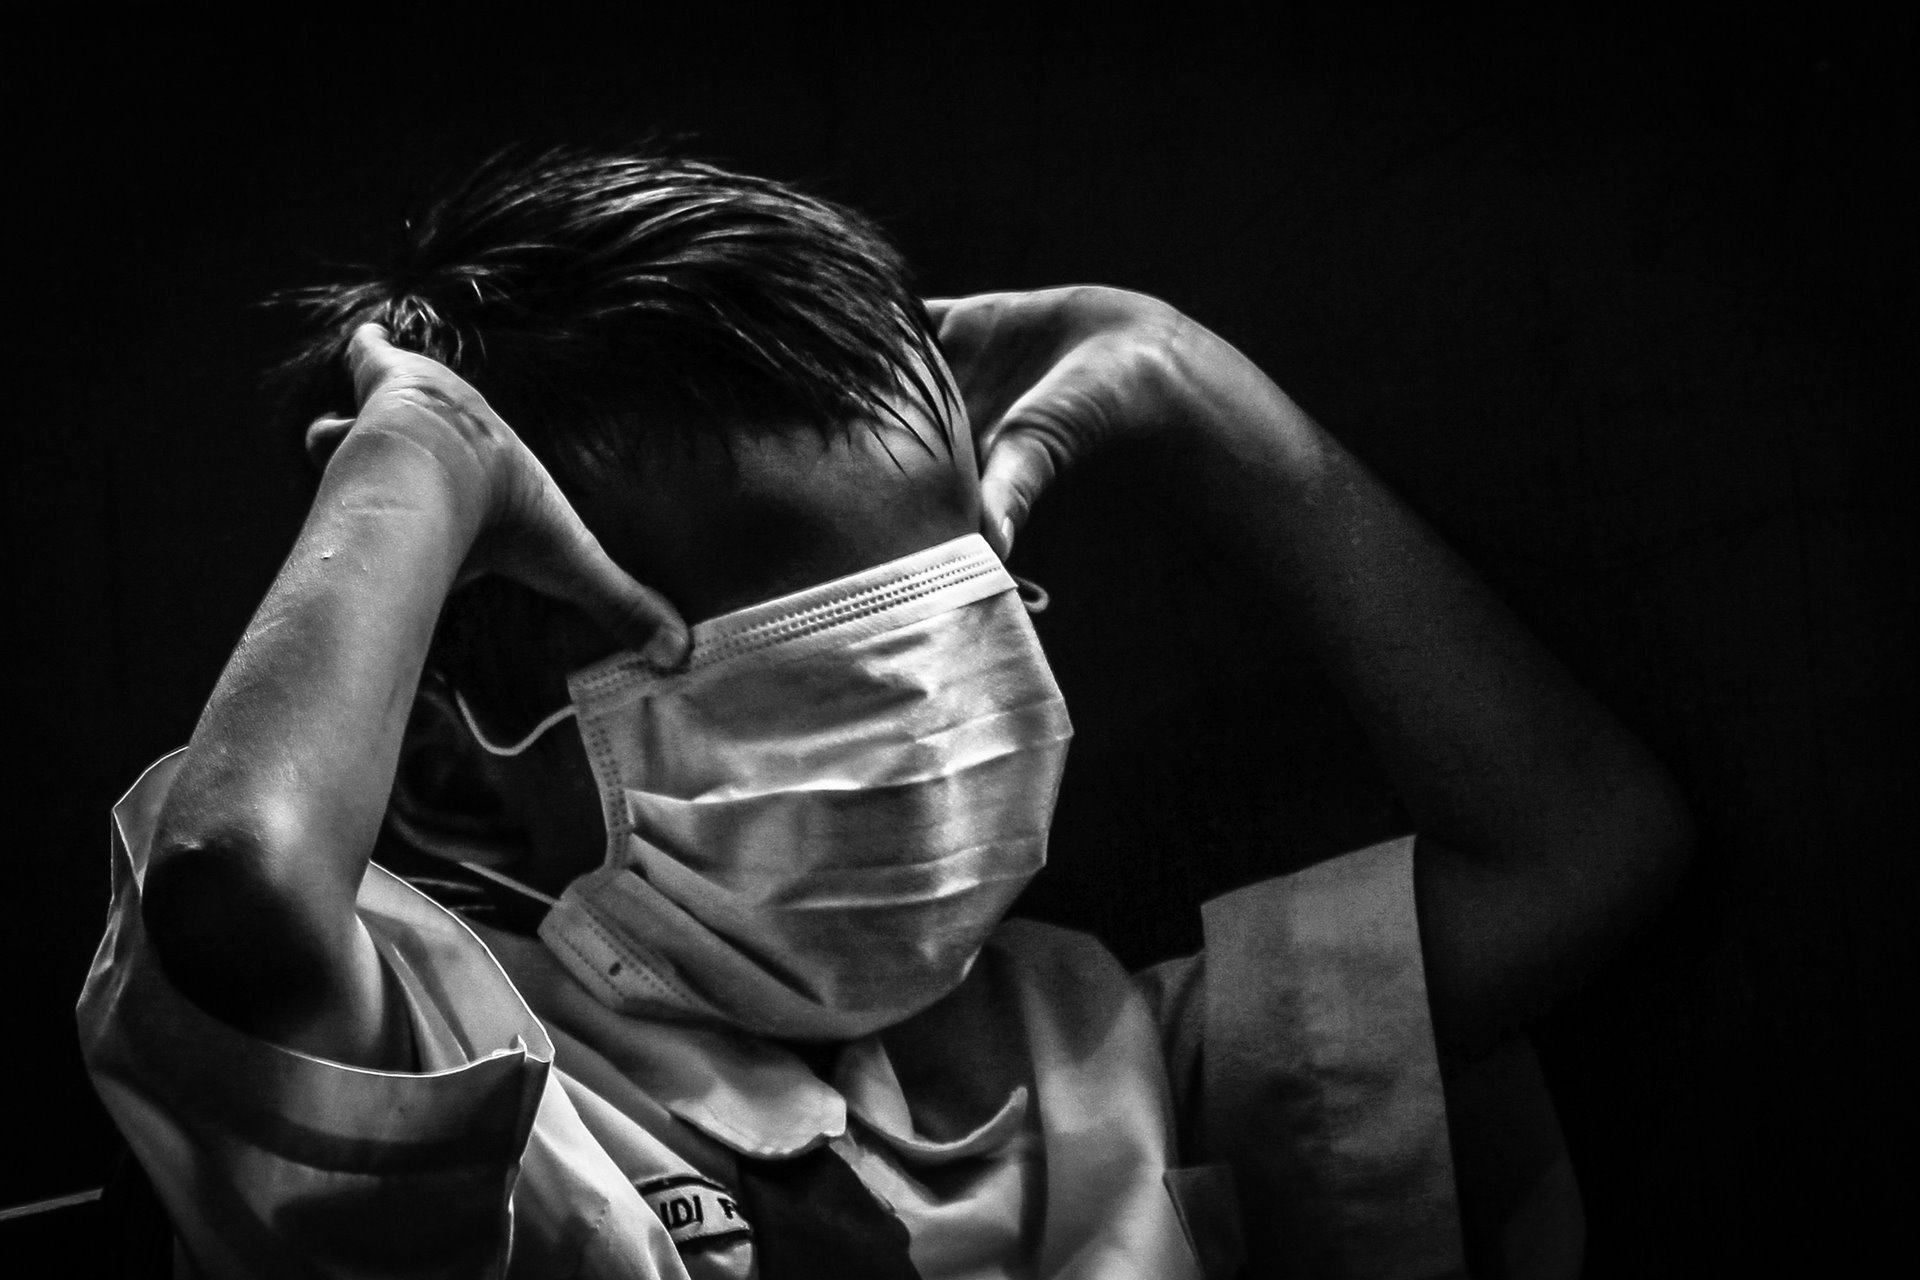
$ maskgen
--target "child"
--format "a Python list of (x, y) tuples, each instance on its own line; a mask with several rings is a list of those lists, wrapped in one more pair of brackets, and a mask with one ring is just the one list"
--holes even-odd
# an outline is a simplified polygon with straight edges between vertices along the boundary
[[(1159, 301), (1086, 287), (920, 303), (895, 252), (858, 216), (779, 185), (689, 162), (561, 151), (491, 163), (419, 221), (393, 274), (309, 295), (314, 339), (288, 366), (323, 476), (305, 526), (183, 750), (154, 767), (118, 807), (114, 912), (79, 1013), (93, 1078), (161, 1197), (191, 1274), (950, 1276), (1425, 1275), (1546, 1273), (1577, 1259), (1577, 1212), (1551, 1139), (1487, 1160), (1475, 1116), (1531, 1096), (1510, 1033), (1646, 918), (1684, 859), (1687, 822), (1662, 771), (1538, 649), (1414, 518), (1241, 354)], [(1107, 447), (1161, 451), (1167, 502), (1191, 504), (1256, 592), (1308, 638), (1368, 732), (1421, 832), (1209, 903), (1204, 954), (1130, 978), (1093, 939), (1001, 916), (1040, 863), (1071, 723), (1002, 559), (1056, 475)], [(458, 916), (369, 860), (377, 847)]]

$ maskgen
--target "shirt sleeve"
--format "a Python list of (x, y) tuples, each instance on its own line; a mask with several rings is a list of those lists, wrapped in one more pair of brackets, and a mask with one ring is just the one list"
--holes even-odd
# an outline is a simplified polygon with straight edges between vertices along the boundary
[(1231, 1167), (1251, 1274), (1326, 1277), (1424, 1277), (1462, 1274), (1463, 1254), (1445, 1100), (1432, 1032), (1412, 886), (1411, 837), (1378, 845), (1216, 898), (1203, 907), (1205, 952), (1151, 969), (1139, 978), (1158, 1016), (1176, 1103), (1182, 1110), (1183, 1159)]
[(149, 948), (141, 923), (140, 889), (152, 827), (179, 758), (156, 764), (114, 810), (113, 886), (108, 925), (77, 1009), (83, 1051), (93, 1083), (167, 1208), (181, 1245), (197, 1273), (213, 1277), (377, 1275), (399, 1277), (503, 1275), (513, 1243), (513, 1190), (551, 1068), (552, 1047), (543, 1029), (480, 941), (461, 922), (376, 866), (368, 869), (358, 909), (411, 1007), (423, 1070), (411, 1073), (356, 1068), (283, 1048), (239, 1032), (207, 1014), (171, 986)]

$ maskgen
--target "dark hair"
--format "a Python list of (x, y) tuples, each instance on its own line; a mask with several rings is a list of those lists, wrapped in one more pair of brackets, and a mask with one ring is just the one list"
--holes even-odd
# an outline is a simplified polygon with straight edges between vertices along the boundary
[(390, 263), (347, 281), (280, 295), (305, 313), (312, 335), (270, 376), (299, 427), (321, 412), (350, 412), (353, 396), (340, 357), (351, 331), (369, 319), (384, 324), (396, 345), (432, 355), (475, 385), (566, 485), (600, 481), (599, 465), (669, 431), (765, 431), (802, 423), (826, 432), (892, 410), (883, 397), (902, 387), (947, 420), (919, 362), (930, 362), (929, 325), (898, 252), (872, 223), (850, 210), (775, 182), (688, 160), (563, 148), (534, 153), (500, 152), (405, 227)]
[[(774, 181), (659, 155), (566, 149), (498, 154), (405, 226), (389, 263), (340, 282), (280, 296), (302, 312), (311, 334), (269, 377), (286, 418), (300, 428), (319, 413), (351, 413), (354, 400), (341, 355), (353, 329), (370, 320), (383, 324), (397, 345), (440, 359), (480, 390), (571, 494), (636, 470), (663, 443), (680, 437), (811, 428), (825, 433), (897, 413), (886, 397), (902, 391), (923, 403), (944, 434), (953, 416), (946, 389), (922, 372), (934, 366), (929, 323), (897, 250), (861, 215)], [(538, 606), (504, 584), (473, 584), (448, 601), (433, 663), (460, 688), (503, 694), (488, 669), (524, 661)]]

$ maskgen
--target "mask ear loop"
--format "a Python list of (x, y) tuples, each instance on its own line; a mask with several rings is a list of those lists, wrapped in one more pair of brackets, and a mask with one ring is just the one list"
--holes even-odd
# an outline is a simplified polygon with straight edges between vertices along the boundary
[(523, 753), (555, 726), (576, 713), (572, 705), (563, 707), (541, 720), (525, 737), (507, 746), (497, 745), (482, 731), (462, 694), (456, 688), (453, 692), (453, 698), (461, 716), (475, 740), (486, 752), (497, 757), (514, 757)]
[(1029, 615), (1037, 615), (1044, 612), (1050, 606), (1050, 594), (1036, 582), (1017, 574), (1011, 574), (1022, 603)]

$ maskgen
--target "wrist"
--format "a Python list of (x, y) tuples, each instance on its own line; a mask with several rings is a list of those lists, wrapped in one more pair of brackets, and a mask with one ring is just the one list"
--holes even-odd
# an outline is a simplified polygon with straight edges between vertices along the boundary
[(1292, 479), (1307, 482), (1320, 472), (1330, 442), (1320, 427), (1244, 354), (1197, 322), (1183, 317), (1165, 342), (1164, 377), (1170, 422), (1179, 438), (1180, 456), (1208, 470), (1227, 468), (1239, 474), (1258, 473), (1266, 484)]
[(371, 425), (354, 428), (329, 460), (315, 504), (316, 513), (328, 510), (402, 516), (412, 523), (437, 528), (445, 542), (456, 550), (456, 564), (482, 530), (488, 507), (486, 475), (470, 451), (460, 447), (437, 448), (406, 433)]
[[(295, 562), (305, 565), (308, 573), (338, 584), (352, 581), (352, 566), (378, 567), (377, 581), (396, 595), (391, 603), (426, 599), (434, 612), (457, 581), (484, 527), (485, 511), (471, 482), (463, 482), (455, 469), (419, 442), (395, 433), (356, 428), (341, 444), (328, 463), (295, 548)], [(355, 590), (371, 589), (371, 581)]]

